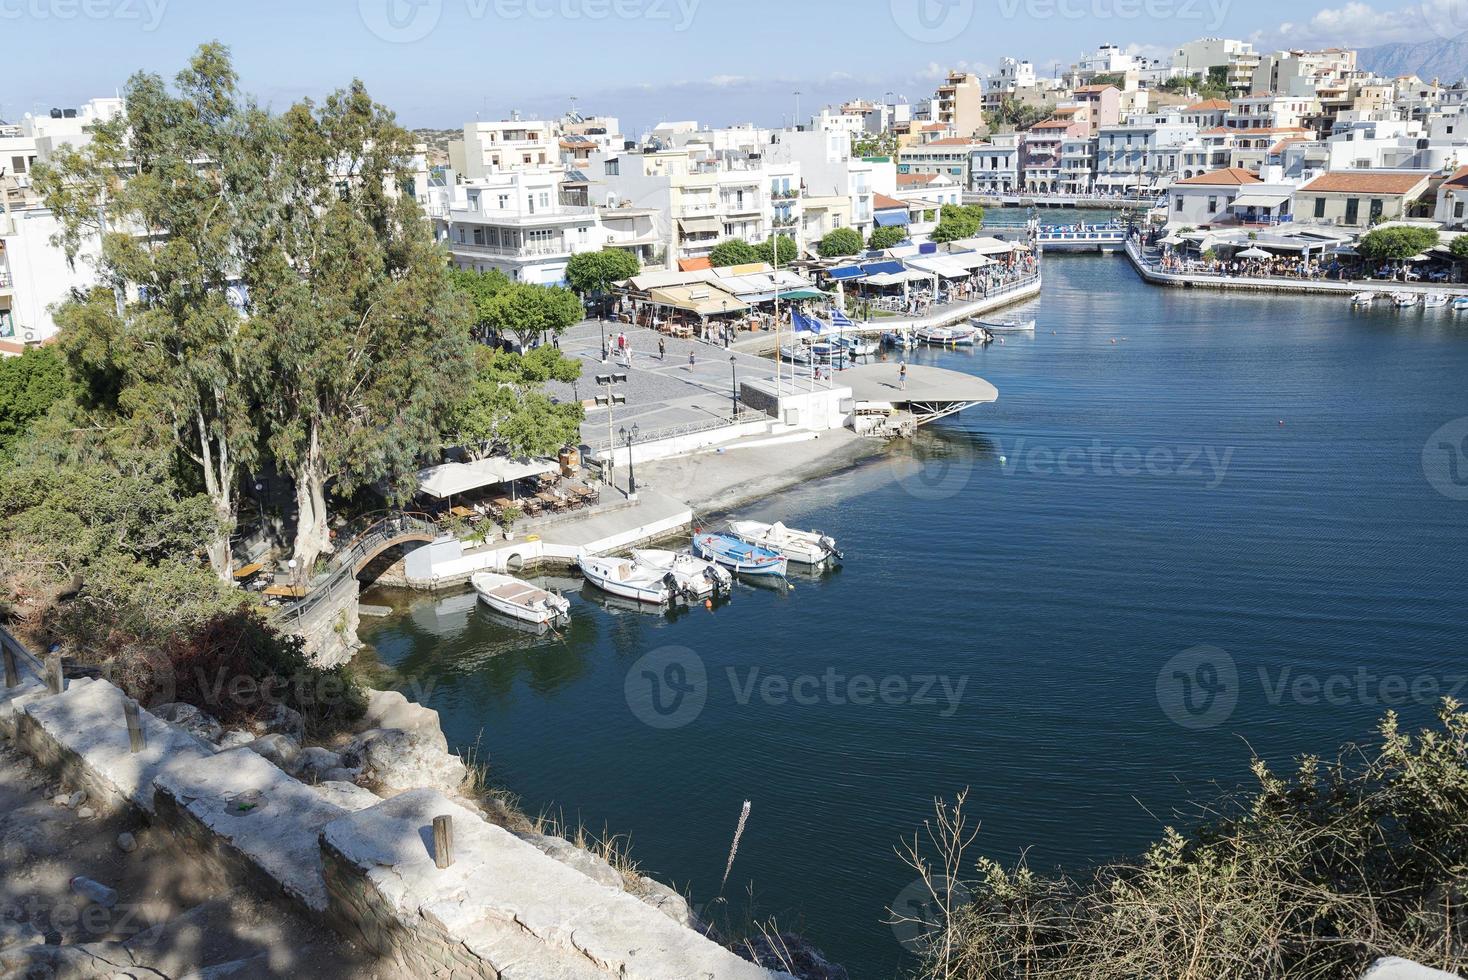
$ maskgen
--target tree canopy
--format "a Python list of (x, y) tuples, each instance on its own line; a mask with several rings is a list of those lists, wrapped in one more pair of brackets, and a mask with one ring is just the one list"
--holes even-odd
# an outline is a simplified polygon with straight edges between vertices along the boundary
[(493, 296), (487, 303), (485, 325), (500, 335), (512, 337), (525, 347), (543, 344), (569, 327), (581, 321), (584, 311), (580, 301), (570, 290), (563, 287), (517, 282), (513, 282)]
[(930, 236), (932, 241), (942, 243), (973, 237), (981, 230), (984, 216), (983, 208), (976, 205), (960, 205), (948, 204), (941, 207), (939, 223)]
[(0, 358), (0, 461), (7, 459), (21, 437), (35, 420), (43, 416), (53, 403), (68, 396), (70, 389), (63, 360), (53, 348), (39, 347), (29, 349), (17, 357)]
[(873, 229), (868, 241), (868, 248), (875, 250), (882, 250), (895, 247), (907, 238), (909, 229), (905, 226), (897, 227), (878, 227)]
[(465, 395), (456, 403), (450, 431), (450, 439), (478, 458), (499, 450), (510, 455), (551, 456), (565, 445), (579, 442), (579, 427), (584, 415), (581, 405), (573, 401), (555, 402), (543, 389), (546, 382), (574, 383), (581, 373), (581, 361), (562, 354), (556, 347), (542, 346), (523, 354), (483, 347), (475, 350), (475, 376)]
[(820, 241), (817, 246), (820, 255), (827, 258), (847, 256), (858, 254), (862, 250), (863, 242), (860, 234), (854, 229), (847, 227), (834, 229), (826, 234)]
[(793, 262), (799, 257), (797, 245), (793, 239), (785, 235), (776, 235), (771, 239), (766, 239), (754, 245), (754, 249), (757, 260), (772, 265), (786, 266)]
[(714, 246), (709, 255), (710, 262), (715, 268), (754, 263), (761, 260), (755, 246), (741, 239), (731, 238), (720, 242)]
[(565, 279), (570, 287), (583, 296), (599, 295), (608, 292), (613, 284), (636, 275), (640, 269), (640, 264), (635, 256), (623, 249), (605, 248), (598, 251), (577, 253), (569, 259), (565, 272)]
[(1365, 258), (1380, 260), (1405, 260), (1437, 245), (1440, 240), (1439, 231), (1430, 228), (1405, 226), (1376, 229), (1363, 236), (1357, 244), (1357, 252)]

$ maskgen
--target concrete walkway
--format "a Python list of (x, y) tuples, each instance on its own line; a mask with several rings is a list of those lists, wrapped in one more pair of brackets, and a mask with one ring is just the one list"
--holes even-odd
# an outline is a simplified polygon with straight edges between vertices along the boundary
[(1144, 258), (1135, 242), (1130, 242), (1125, 254), (1141, 278), (1151, 284), (1175, 287), (1346, 296), (1361, 292), (1407, 292), (1422, 295), (1439, 293), (1454, 297), (1468, 294), (1468, 284), (1405, 283), (1379, 280), (1311, 280), (1213, 275), (1204, 273), (1180, 273), (1164, 272)]

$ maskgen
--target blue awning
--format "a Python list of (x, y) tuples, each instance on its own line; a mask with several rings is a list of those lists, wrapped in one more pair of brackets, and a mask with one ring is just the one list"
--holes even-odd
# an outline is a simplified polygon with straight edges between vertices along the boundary
[(868, 276), (886, 273), (893, 274), (905, 271), (905, 266), (901, 262), (893, 260), (869, 264), (863, 267), (863, 274)]
[(866, 274), (860, 266), (850, 266), (827, 270), (826, 277), (836, 280), (846, 280), (860, 278)]
[(905, 209), (901, 210), (878, 211), (874, 213), (875, 225), (879, 227), (891, 227), (907, 225), (911, 222), (908, 213)]

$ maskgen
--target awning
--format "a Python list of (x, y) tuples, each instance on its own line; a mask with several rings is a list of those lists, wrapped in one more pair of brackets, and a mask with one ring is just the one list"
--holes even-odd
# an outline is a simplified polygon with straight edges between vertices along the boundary
[(722, 223), (718, 217), (695, 217), (678, 219), (680, 229), (686, 234), (694, 234), (719, 233), (722, 227)]
[(970, 274), (969, 270), (948, 260), (946, 256), (940, 257), (934, 256), (909, 261), (910, 266), (947, 278), (965, 278)]
[(867, 277), (885, 273), (890, 274), (903, 272), (906, 268), (901, 262), (890, 260), (865, 265), (861, 268)]
[(827, 277), (839, 281), (856, 279), (861, 277), (866, 274), (860, 266), (848, 266), (831, 269), (826, 272)]
[(704, 283), (654, 289), (650, 291), (650, 299), (654, 303), (694, 313), (700, 316), (708, 316), (728, 312), (740, 312), (748, 309), (747, 304), (731, 294), (710, 284)]
[(441, 499), (484, 487), (511, 482), (529, 476), (556, 471), (558, 463), (554, 460), (522, 458), (492, 457), (486, 459), (463, 463), (448, 463), (421, 470), (416, 474), (420, 492)]
[(1276, 207), (1290, 199), (1291, 195), (1280, 193), (1245, 193), (1234, 199), (1230, 206), (1232, 208), (1271, 208)]
[(961, 252), (955, 253), (951, 252), (942, 256), (943, 260), (950, 263), (970, 270), (986, 266), (999, 264), (977, 252)]
[(653, 289), (711, 281), (714, 277), (714, 273), (708, 270), (676, 271), (663, 269), (645, 271), (618, 285), (629, 286), (638, 292), (647, 292)]
[(866, 277), (863, 281), (875, 286), (886, 287), (916, 281), (926, 281), (931, 278), (931, 274), (915, 270), (907, 270), (897, 273), (884, 272)]
[(888, 211), (878, 211), (874, 213), (874, 222), (877, 227), (891, 227), (904, 226), (910, 223), (909, 213), (905, 210), (892, 210)]
[(1016, 243), (1009, 242), (993, 237), (978, 237), (954, 241), (949, 246), (951, 250), (975, 252), (982, 255), (1006, 254), (1024, 248)]
[(786, 292), (780, 292), (777, 297), (782, 300), (791, 300), (824, 299), (830, 298), (830, 294), (811, 288), (802, 288)]

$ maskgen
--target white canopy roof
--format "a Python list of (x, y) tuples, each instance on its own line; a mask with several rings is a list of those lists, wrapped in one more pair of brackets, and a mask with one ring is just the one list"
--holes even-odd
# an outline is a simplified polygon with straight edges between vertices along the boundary
[(550, 459), (539, 460), (526, 458), (491, 457), (486, 459), (463, 463), (447, 463), (421, 470), (417, 474), (420, 492), (440, 499), (478, 489), (556, 470), (558, 463)]
[(901, 284), (906, 282), (925, 281), (931, 278), (931, 273), (914, 270), (907, 270), (900, 273), (880, 273), (866, 277), (861, 281), (878, 286), (888, 286)]
[(970, 274), (968, 269), (961, 265), (954, 263), (946, 256), (928, 256), (921, 259), (914, 259), (907, 261), (911, 267), (933, 273), (946, 278), (965, 278)]
[(987, 236), (956, 240), (950, 244), (950, 254), (954, 251), (969, 251), (976, 252), (982, 255), (1005, 254), (1022, 249), (1022, 246), (996, 238)]
[(977, 252), (952, 252), (942, 256), (943, 260), (967, 269), (974, 269), (998, 263)]

